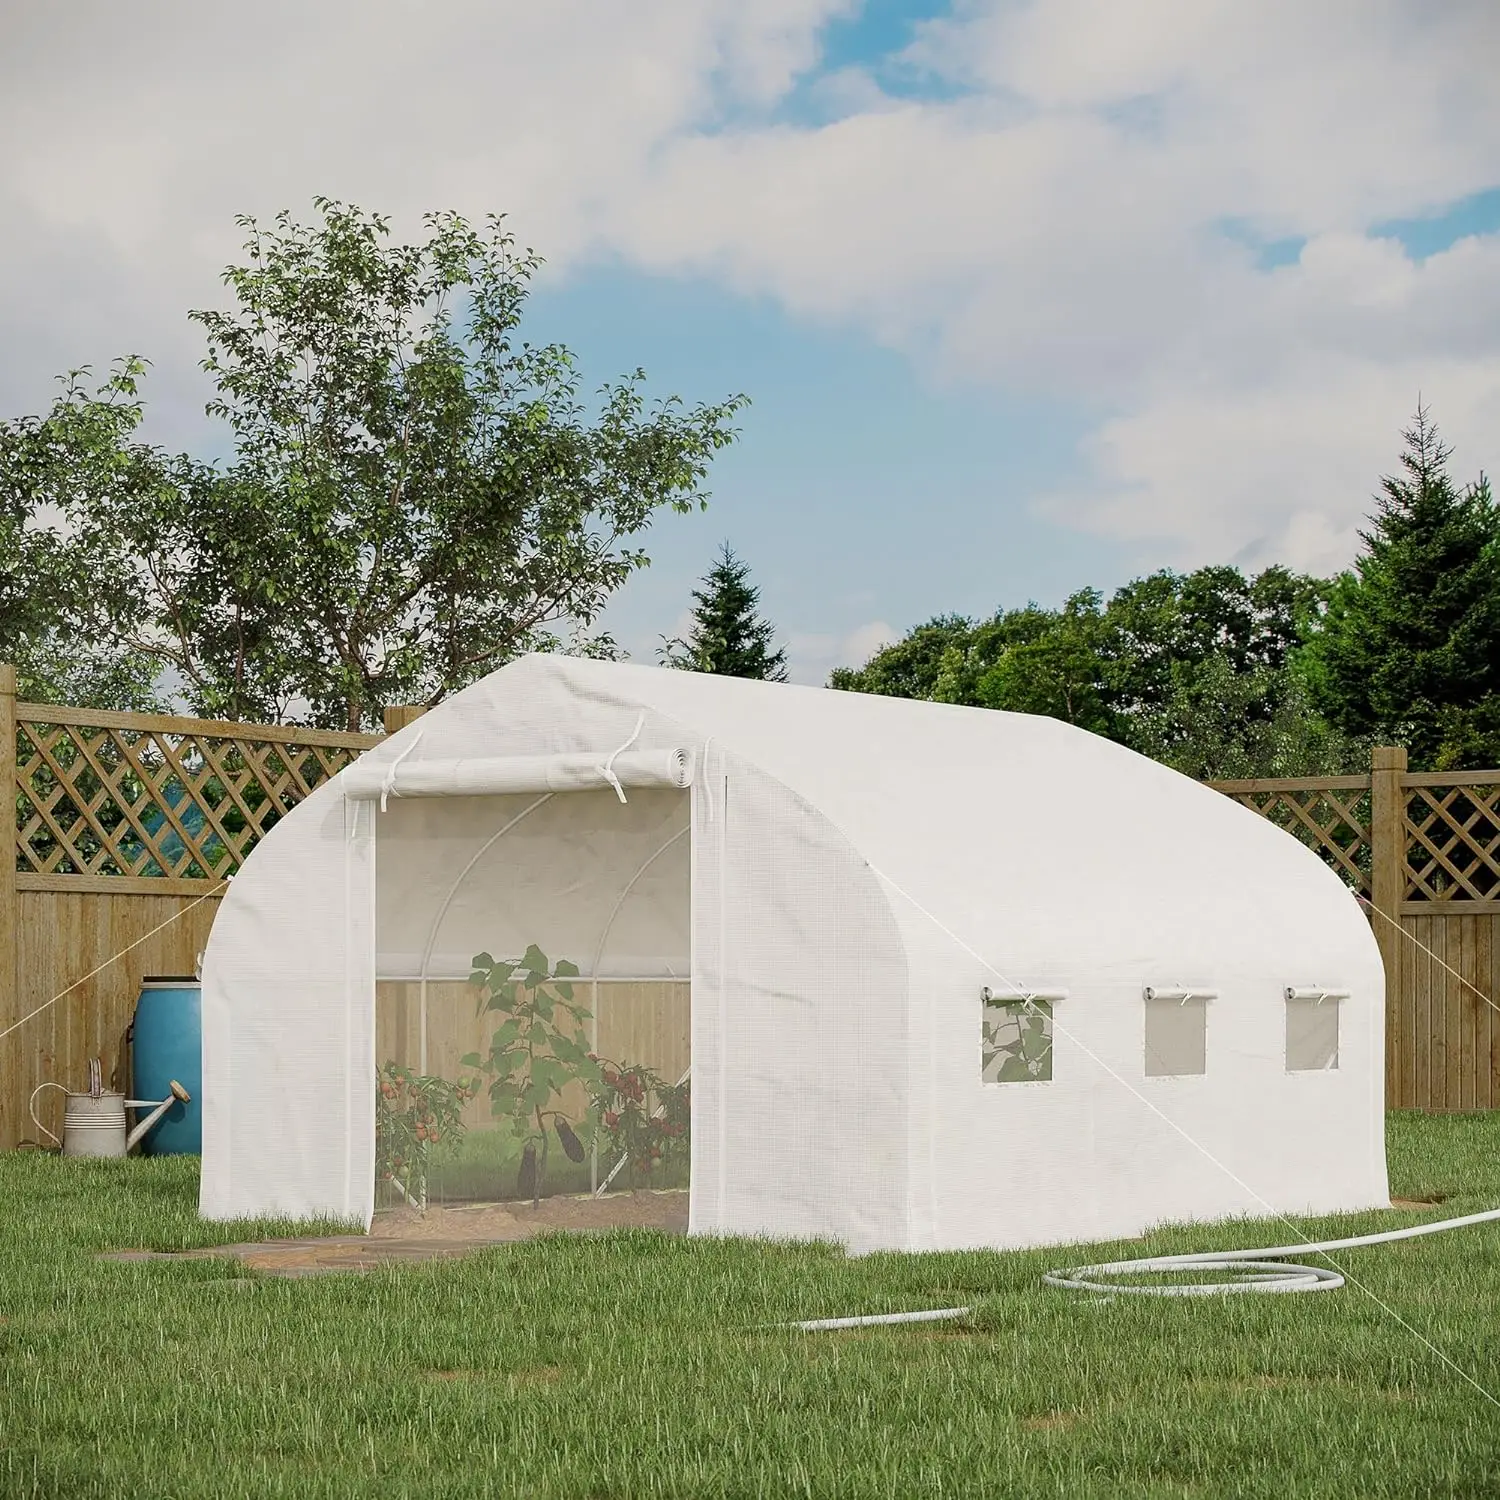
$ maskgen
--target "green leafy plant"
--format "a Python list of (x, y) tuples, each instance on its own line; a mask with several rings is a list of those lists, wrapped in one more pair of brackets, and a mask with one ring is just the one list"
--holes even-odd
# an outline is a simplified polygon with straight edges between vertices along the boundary
[(1052, 1076), (1052, 1014), (1050, 1002), (1032, 1000), (987, 1006), (983, 1022), (982, 1075), (985, 1080), (1000, 1083), (1049, 1081)]
[(388, 1061), (377, 1075), (376, 1114), (376, 1160), (379, 1181), (393, 1183), (412, 1206), (426, 1209), (429, 1149), (443, 1141), (456, 1142), (463, 1132), (462, 1108), (477, 1094), (477, 1081), (451, 1081), (422, 1074)]
[(601, 1068), (589, 1050), (583, 1027), (592, 1013), (575, 998), (572, 980), (580, 975), (576, 964), (560, 959), (554, 966), (534, 943), (519, 960), (497, 960), (486, 952), (475, 956), (470, 981), (481, 989), (480, 1012), (500, 1014), (505, 1018), (492, 1035), (488, 1054), (470, 1053), (462, 1059), (463, 1066), (479, 1068), (488, 1080), (488, 1092), (494, 1116), (511, 1120), (516, 1137), (524, 1142), (516, 1191), (537, 1205), (545, 1184), (550, 1126), (568, 1159), (581, 1163), (586, 1153), (585, 1137), (593, 1137), (590, 1121), (576, 1126), (555, 1103), (570, 1084), (579, 1083), (591, 1095), (601, 1083)]
[(600, 1059), (599, 1084), (592, 1090), (598, 1133), (612, 1162), (624, 1157), (635, 1179), (649, 1183), (654, 1168), (666, 1168), (689, 1157), (690, 1145), (690, 1083), (670, 1084), (645, 1065), (615, 1063)]

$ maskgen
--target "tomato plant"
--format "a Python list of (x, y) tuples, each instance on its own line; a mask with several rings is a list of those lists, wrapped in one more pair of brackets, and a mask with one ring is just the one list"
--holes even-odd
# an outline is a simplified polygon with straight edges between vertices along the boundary
[(599, 1059), (599, 1081), (591, 1090), (599, 1137), (606, 1145), (612, 1161), (625, 1158), (635, 1179), (649, 1183), (653, 1170), (686, 1159), (689, 1153), (690, 1083), (670, 1084), (645, 1065), (617, 1063)]
[(379, 1181), (394, 1183), (411, 1205), (425, 1209), (427, 1198), (428, 1158), (430, 1147), (444, 1140), (457, 1141), (463, 1132), (462, 1108), (477, 1093), (477, 1080), (454, 1083), (387, 1062), (377, 1075), (376, 1112), (376, 1158)]

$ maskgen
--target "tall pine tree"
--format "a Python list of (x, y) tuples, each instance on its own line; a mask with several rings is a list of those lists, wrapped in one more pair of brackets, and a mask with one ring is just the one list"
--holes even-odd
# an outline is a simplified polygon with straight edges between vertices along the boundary
[(1403, 473), (1385, 478), (1356, 569), (1336, 582), (1325, 617), (1301, 657), (1317, 705), (1334, 725), (1348, 733), (1371, 735), (1407, 745), (1415, 766), (1448, 769), (1500, 764), (1500, 517), (1484, 477), (1460, 493), (1447, 473), (1451, 451), (1441, 440), (1427, 410), (1419, 406), (1413, 426), (1404, 434)]
[(667, 665), (688, 670), (772, 681), (786, 680), (786, 650), (774, 648), (774, 625), (758, 616), (759, 590), (750, 584), (748, 566), (737, 558), (726, 541), (716, 562), (693, 595), (692, 627), (687, 641), (666, 638), (659, 654)]

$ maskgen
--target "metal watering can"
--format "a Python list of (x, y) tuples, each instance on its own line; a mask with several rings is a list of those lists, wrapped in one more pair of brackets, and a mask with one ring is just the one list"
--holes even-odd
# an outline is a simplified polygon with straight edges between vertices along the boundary
[[(170, 1096), (162, 1101), (128, 1100), (123, 1093), (105, 1091), (102, 1086), (102, 1067), (98, 1058), (89, 1063), (90, 1085), (87, 1093), (75, 1093), (54, 1082), (44, 1082), (34, 1090), (28, 1108), (37, 1129), (60, 1147), (64, 1156), (113, 1158), (125, 1156), (176, 1102), (190, 1103), (190, 1093), (174, 1079), (169, 1082)], [(57, 1088), (66, 1095), (63, 1140), (59, 1142), (34, 1114), (37, 1096), (47, 1088)], [(127, 1132), (126, 1108), (152, 1111)]]

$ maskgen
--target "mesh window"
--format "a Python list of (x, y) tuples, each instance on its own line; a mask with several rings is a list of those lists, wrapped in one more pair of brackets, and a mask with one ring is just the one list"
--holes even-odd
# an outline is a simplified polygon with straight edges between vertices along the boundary
[(982, 1001), (982, 1081), (986, 1083), (1015, 1083), (1048, 1082), (1052, 1079), (1053, 1012), (1051, 1001), (1002, 1001)]
[(1339, 1004), (1337, 1000), (1289, 999), (1286, 1003), (1286, 1071), (1319, 1071), (1336, 1069), (1338, 1065), (1339, 1019)]
[[(609, 791), (395, 800), (376, 827), (387, 849), (377, 890), (376, 1066), (390, 1065), (377, 1106), (377, 1136), (386, 1163), (376, 1202), (397, 1206), (412, 1174), (436, 1205), (584, 1195), (607, 1183), (611, 1192), (687, 1187), (690, 992), (688, 795), (673, 791), (633, 790), (624, 804)], [(473, 957), (483, 952), (508, 962), (535, 954), (537, 984), (501, 970), (486, 986), (468, 983)], [(458, 1108), (432, 1110), (414, 1141), (416, 1109), (407, 1072), (431, 1081), (419, 1087)], [(458, 1084), (477, 1082), (474, 1096), (450, 1099)], [(590, 1051), (602, 1061), (598, 1076), (585, 1059)], [(532, 1096), (530, 1110), (516, 1115), (523, 1094)]]
[(1206, 1073), (1206, 1031), (1207, 1001), (1201, 997), (1184, 1000), (1160, 998), (1145, 1000), (1145, 1075), (1160, 1077), (1202, 1075)]

